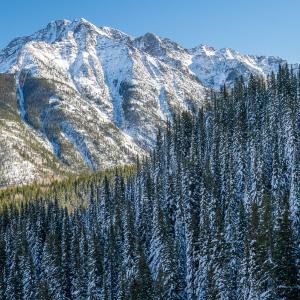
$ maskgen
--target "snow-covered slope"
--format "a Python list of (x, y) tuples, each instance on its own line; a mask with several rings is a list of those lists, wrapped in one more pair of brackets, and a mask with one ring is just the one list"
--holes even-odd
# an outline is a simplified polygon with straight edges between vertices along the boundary
[(223, 84), (232, 85), (237, 77), (242, 75), (247, 79), (251, 74), (264, 75), (270, 74), (272, 71), (276, 72), (280, 64), (286, 63), (286, 61), (278, 57), (270, 56), (265, 56), (243, 55), (236, 51), (228, 48), (218, 50), (206, 45), (201, 45), (189, 50), (189, 52), (192, 57), (192, 62), (189, 66), (189, 69), (207, 86), (214, 88), (218, 88)]
[[(0, 52), (0, 73), (12, 74), (15, 79), (16, 104), (14, 109), (19, 111), (18, 129), (12, 130), (16, 126), (3, 118), (4, 127), (0, 127), (1, 149), (8, 149), (17, 135), (23, 136), (22, 132), (30, 132), (34, 137), (34, 145), (38, 144), (52, 155), (62, 169), (74, 172), (81, 170), (94, 170), (112, 165), (130, 163), (137, 154), (144, 154), (152, 146), (158, 128), (164, 126), (167, 119), (171, 119), (174, 112), (188, 109), (192, 110), (203, 105), (206, 88), (215, 88), (224, 83), (231, 84), (238, 75), (248, 76), (251, 72), (265, 74), (277, 69), (279, 64), (285, 62), (281, 59), (273, 57), (260, 57), (244, 55), (229, 49), (216, 50), (207, 46), (201, 46), (188, 50), (169, 40), (161, 38), (151, 33), (135, 38), (115, 29), (96, 26), (83, 19), (73, 21), (63, 20), (51, 22), (43, 29), (27, 37), (16, 38), (4, 49)], [(7, 151), (7, 161), (16, 162), (23, 171), (15, 174), (13, 169), (5, 172), (10, 180), (2, 181), (6, 184), (26, 181), (38, 178), (40, 173), (36, 164), (31, 162), (31, 167), (27, 167), (28, 159), (17, 156), (13, 151)], [(25, 150), (31, 158), (33, 154), (21, 142), (18, 148)]]

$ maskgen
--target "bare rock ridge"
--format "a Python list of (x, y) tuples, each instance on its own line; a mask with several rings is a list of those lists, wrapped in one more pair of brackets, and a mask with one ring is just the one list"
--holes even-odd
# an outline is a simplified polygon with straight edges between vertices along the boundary
[(16, 38), (0, 52), (0, 99), (0, 186), (23, 183), (38, 179), (75, 172), (93, 170), (132, 162), (137, 155), (142, 155), (153, 146), (156, 133), (174, 113), (184, 110), (192, 110), (202, 106), (207, 88), (217, 88), (222, 84), (232, 84), (237, 76), (243, 75), (247, 78), (252, 73), (264, 75), (276, 70), (285, 61), (277, 57), (243, 55), (236, 51), (229, 49), (218, 50), (206, 45), (201, 45), (192, 49), (185, 49), (173, 41), (148, 33), (138, 38), (134, 38), (118, 30), (106, 27), (98, 27), (83, 19), (73, 21), (61, 20), (51, 22), (43, 29), (29, 36)]

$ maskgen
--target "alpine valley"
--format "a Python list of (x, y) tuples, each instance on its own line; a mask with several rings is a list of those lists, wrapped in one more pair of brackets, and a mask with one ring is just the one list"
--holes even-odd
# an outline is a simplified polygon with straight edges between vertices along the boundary
[(83, 19), (72, 21), (56, 21), (30, 36), (16, 39), (0, 52), (0, 185), (4, 187), (0, 189), (0, 300), (281, 300), (300, 300), (300, 69), (279, 58), (243, 55), (231, 49), (216, 49), (203, 45), (187, 50), (176, 43), (149, 33), (137, 38), (107, 27), (97, 27)]
[(29, 36), (14, 39), (0, 53), (0, 186), (23, 183), (81, 172), (93, 171), (117, 165), (131, 164), (136, 157), (145, 155), (153, 146), (158, 129), (166, 126), (167, 120), (172, 120), (174, 114), (187, 110), (196, 111), (206, 105), (205, 97), (210, 89), (219, 89), (220, 85), (225, 84), (232, 86), (235, 79), (242, 75), (247, 81), (250, 73), (265, 76), (273, 71), (277, 72), (279, 65), (285, 63), (283, 59), (275, 57), (244, 55), (228, 48), (218, 50), (203, 44), (192, 49), (185, 49), (173, 41), (148, 33), (138, 38), (134, 38), (118, 30), (106, 27), (98, 27), (83, 19), (78, 19), (73, 21), (63, 20), (51, 22), (43, 29)]

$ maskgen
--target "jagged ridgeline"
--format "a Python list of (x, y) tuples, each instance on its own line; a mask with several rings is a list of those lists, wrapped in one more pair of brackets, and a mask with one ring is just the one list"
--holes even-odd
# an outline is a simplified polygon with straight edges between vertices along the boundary
[(18, 209), (8, 205), (0, 214), (0, 286), (2, 299), (243, 299), (299, 299), (300, 215), (300, 159), (299, 139), (300, 129), (299, 76), (286, 67), (281, 67), (276, 78), (273, 74), (266, 80), (251, 76), (247, 86), (240, 78), (231, 91), (223, 87), (219, 93), (212, 93), (207, 101), (211, 104), (193, 116), (188, 113), (175, 117), (165, 132), (158, 134), (156, 148), (146, 160), (137, 163), (136, 170), (124, 176), (119, 172), (112, 176), (104, 176), (96, 181), (91, 178), (73, 188), (89, 203), (68, 210), (53, 193), (22, 204)]
[(1, 97), (1, 81), (0, 85), (0, 103), (10, 103), (10, 113), (7, 117), (7, 108), (0, 104), (0, 165), (0, 187), (11, 185), (30, 183), (34, 181), (64, 177), (71, 173), (97, 171), (116, 166), (132, 164), (137, 156), (147, 155), (148, 150), (154, 147), (158, 127), (164, 129), (166, 121), (182, 111), (199, 109), (205, 105), (205, 94), (210, 88), (217, 89), (223, 83), (232, 86), (236, 78), (243, 75), (247, 81), (251, 73), (262, 76), (278, 71), (278, 66), (287, 62), (281, 57), (245, 55), (228, 48), (216, 49), (207, 45), (200, 45), (188, 50), (172, 40), (149, 33), (139, 37), (133, 37), (116, 29), (105, 27), (98, 27), (82, 18), (71, 21), (67, 20), (52, 21), (45, 27), (31, 35), (14, 39), (4, 49), (0, 50), (0, 73), (10, 74), (10, 87), (14, 93), (13, 98)]

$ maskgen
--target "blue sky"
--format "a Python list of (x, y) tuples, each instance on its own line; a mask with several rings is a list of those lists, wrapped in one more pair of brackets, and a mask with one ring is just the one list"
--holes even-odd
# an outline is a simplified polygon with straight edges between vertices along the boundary
[(113, 27), (135, 36), (141, 35), (147, 32), (153, 32), (161, 36), (170, 38), (189, 48), (204, 43), (218, 48), (229, 47), (245, 53), (263, 55), (276, 55), (287, 59), (291, 62), (300, 62), (300, 42), (299, 38), (300, 20), (299, 14), (300, 10), (300, 0), (253, 0), (249, 1), (237, 0), (137, 0), (32, 0), (10, 0), (1, 2), (0, 19), (0, 48), (4, 47), (10, 40), (17, 36), (30, 34), (46, 25), (49, 21), (57, 19), (71, 19), (83, 17), (96, 25)]

